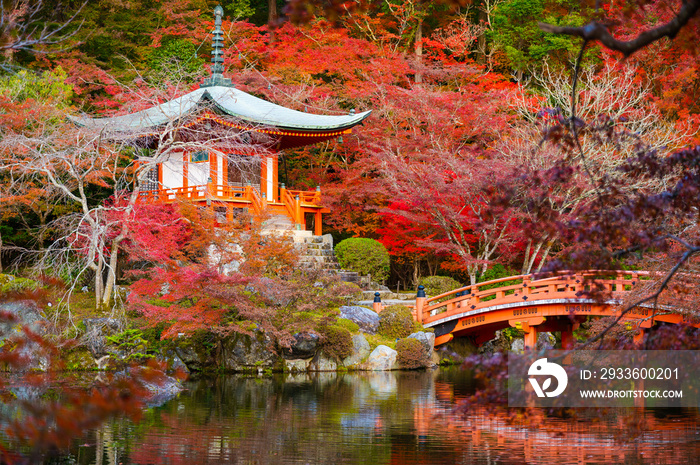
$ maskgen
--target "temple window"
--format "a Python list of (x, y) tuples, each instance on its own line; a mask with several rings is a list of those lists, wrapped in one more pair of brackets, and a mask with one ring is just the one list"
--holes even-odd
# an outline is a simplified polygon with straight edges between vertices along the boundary
[(197, 151), (190, 154), (190, 160), (192, 163), (207, 162), (209, 161), (209, 153), (206, 151)]

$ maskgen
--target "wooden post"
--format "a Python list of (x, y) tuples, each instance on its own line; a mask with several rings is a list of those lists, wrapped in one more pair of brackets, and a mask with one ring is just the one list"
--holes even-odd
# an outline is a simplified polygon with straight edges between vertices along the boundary
[(562, 330), (561, 333), (561, 344), (563, 350), (569, 350), (573, 348), (574, 344), (573, 327), (568, 328), (570, 329)]
[(639, 328), (637, 332), (634, 334), (633, 339), (633, 343), (637, 345), (641, 345), (643, 343), (644, 339), (645, 332), (643, 328)]
[(314, 230), (314, 235), (319, 236), (323, 235), (322, 234), (322, 214), (320, 210), (319, 210), (315, 213)]
[(419, 285), (416, 298), (415, 311), (416, 309), (416, 319), (419, 323), (423, 324), (423, 308), (425, 304), (426, 300), (426, 296), (425, 291), (423, 285)]
[(375, 292), (374, 297), (373, 305), (373, 309), (376, 313), (380, 313), (383, 309), (383, 305), (381, 301), (381, 297), (379, 292)]
[[(536, 350), (537, 346), (537, 336), (538, 336), (536, 327), (528, 325), (528, 331), (525, 332), (524, 337), (524, 348), (527, 350)], [(523, 328), (525, 331), (525, 324), (523, 324)]]
[(302, 220), (301, 203), (299, 195), (297, 195), (293, 198), (295, 198), (295, 223), (297, 231), (302, 229)]

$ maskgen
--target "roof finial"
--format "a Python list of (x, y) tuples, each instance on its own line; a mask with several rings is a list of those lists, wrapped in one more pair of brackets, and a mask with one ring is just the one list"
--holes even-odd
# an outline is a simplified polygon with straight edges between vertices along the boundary
[(211, 60), (212, 64), (211, 69), (212, 76), (204, 80), (200, 86), (200, 87), (223, 86), (233, 87), (231, 80), (224, 77), (223, 74), (223, 65), (224, 61), (223, 56), (223, 32), (221, 28), (222, 23), (223, 9), (219, 4), (214, 10), (215, 20), (215, 28), (212, 32), (212, 56)]

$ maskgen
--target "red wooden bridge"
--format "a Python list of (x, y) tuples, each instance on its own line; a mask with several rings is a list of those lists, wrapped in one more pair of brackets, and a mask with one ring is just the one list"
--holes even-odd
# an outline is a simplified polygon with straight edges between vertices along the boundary
[[(532, 348), (536, 346), (538, 332), (548, 331), (561, 332), (562, 348), (573, 347), (573, 330), (590, 316), (615, 317), (620, 315), (619, 304), (638, 286), (651, 279), (650, 273), (642, 271), (626, 272), (604, 271), (592, 271), (559, 275), (537, 280), (534, 275), (523, 275), (498, 279), (460, 288), (428, 299), (419, 291), (415, 307), (415, 318), (425, 326), (435, 328), (435, 346), (451, 341), (455, 337), (470, 337), (478, 345), (494, 338), (495, 331), (510, 327), (520, 328), (525, 334), (525, 347)], [(640, 329), (635, 336), (635, 340), (641, 341), (644, 330), (659, 322), (678, 324), (684, 322), (700, 328), (700, 323), (689, 321), (687, 316), (665, 308), (657, 312), (651, 307), (637, 307), (624, 315), (621, 322), (631, 324)]]

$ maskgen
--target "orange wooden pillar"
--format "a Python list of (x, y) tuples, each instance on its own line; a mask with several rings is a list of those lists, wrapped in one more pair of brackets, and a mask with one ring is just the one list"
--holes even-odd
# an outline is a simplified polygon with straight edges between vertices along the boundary
[(187, 152), (183, 152), (183, 188), (187, 188), (189, 185), (189, 153)]
[(633, 343), (636, 345), (640, 345), (642, 344), (644, 340), (645, 332), (643, 328), (639, 328), (635, 333), (633, 336)]
[(301, 200), (299, 194), (294, 197), (295, 203), (295, 225), (297, 230), (305, 230), (305, 222), (304, 215), (301, 208)]
[(537, 340), (538, 332), (536, 327), (545, 321), (545, 317), (532, 317), (532, 318), (513, 320), (509, 320), (509, 326), (521, 329), (524, 333), (524, 348), (527, 350), (535, 350), (537, 346)]
[(426, 296), (425, 291), (423, 285), (419, 285), (416, 298), (415, 310), (416, 316), (416, 321), (422, 324), (423, 322), (423, 308), (425, 304), (426, 300)]
[(373, 309), (376, 313), (380, 313), (383, 309), (383, 305), (381, 301), (381, 297), (379, 292), (375, 292), (374, 297), (373, 305)]
[(529, 331), (526, 331), (524, 335), (524, 348), (527, 350), (535, 350), (537, 346), (537, 330), (535, 326), (529, 327)]
[(569, 350), (574, 347), (574, 343), (573, 328), (561, 331), (561, 344), (563, 350)]
[(314, 226), (314, 235), (319, 236), (323, 235), (322, 234), (322, 214), (320, 210), (316, 210), (318, 211), (315, 213)]

